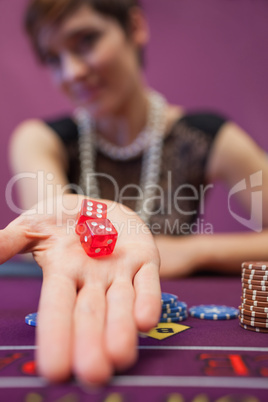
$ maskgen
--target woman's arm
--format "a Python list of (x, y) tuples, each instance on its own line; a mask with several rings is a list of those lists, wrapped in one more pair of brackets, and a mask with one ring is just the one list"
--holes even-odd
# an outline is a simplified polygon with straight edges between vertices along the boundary
[[(234, 123), (228, 121), (222, 127), (216, 138), (207, 166), (206, 178), (208, 182), (219, 180), (225, 183), (229, 189), (232, 189), (235, 185), (243, 180), (246, 180), (246, 190), (236, 192), (237, 198), (241, 204), (250, 215), (252, 200), (251, 193), (257, 190), (262, 191), (262, 206), (267, 205), (268, 199), (268, 164), (267, 153), (256, 144), (248, 134)], [(262, 222), (264, 227), (268, 227), (268, 210), (263, 207), (262, 214)], [(255, 176), (260, 172), (260, 175)], [(259, 177), (261, 181), (259, 184)]]
[(64, 192), (69, 193), (65, 189), (68, 184), (66, 173), (68, 166), (67, 154), (61, 141), (51, 128), (41, 121), (37, 120), (30, 120), (21, 124), (15, 131), (12, 136), (10, 143), (10, 163), (12, 171), (14, 175), (19, 175), (22, 177), (16, 182), (20, 202), (22, 209), (27, 210), (40, 201), (52, 196), (54, 197)]
[[(268, 212), (264, 206), (268, 204), (268, 163), (266, 153), (240, 128), (236, 124), (229, 122), (223, 125), (214, 143), (207, 166), (206, 176), (209, 183), (218, 180), (224, 182), (230, 190), (238, 183), (245, 179), (247, 185), (245, 190), (236, 192), (238, 199), (250, 216), (252, 204), (251, 191), (262, 191), (262, 210), (253, 211), (256, 217), (260, 216), (259, 212), (262, 212), (262, 222), (263, 229), (261, 233), (255, 232), (206, 235), (197, 235), (182, 237), (166, 237), (160, 236), (155, 238), (160, 253), (161, 261), (160, 275), (164, 277), (181, 276), (187, 275), (204, 268), (209, 270), (230, 273), (240, 273), (241, 263), (246, 260), (268, 260), (268, 243)], [(257, 177), (262, 179), (262, 184), (258, 185)], [(251, 185), (257, 185), (251, 189)]]
[(160, 277), (167, 278), (187, 276), (202, 270), (221, 273), (232, 274), (239, 274), (241, 271), (241, 266), (242, 262), (251, 260), (264, 261), (268, 261), (268, 253), (267, 249), (268, 237), (268, 230), (264, 229), (261, 233), (252, 233), (254, 232), (205, 235), (195, 235), (175, 237), (173, 236), (158, 236), (154, 238), (159, 251), (161, 260)]
[[(36, 120), (21, 125), (13, 136), (11, 144), (11, 162), (14, 173), (19, 174), (41, 172), (44, 181), (41, 190), (38, 175), (36, 179), (22, 178), (19, 182), (19, 190), (23, 208), (28, 210), (0, 232), (0, 264), (18, 253), (32, 252), (35, 259), (43, 271), (43, 283), (38, 312), (37, 345), (37, 363), (39, 372), (52, 381), (66, 380), (73, 372), (82, 382), (98, 384), (108, 381), (115, 370), (121, 370), (133, 364), (137, 357), (137, 331), (145, 332), (157, 324), (161, 308), (161, 296), (159, 278), (159, 256), (152, 237), (145, 226), (135, 214), (119, 204), (104, 200), (111, 209), (108, 214), (109, 219), (118, 229), (118, 240), (113, 254), (105, 257), (89, 258), (80, 244), (79, 236), (74, 232), (74, 224), (79, 207), (84, 197), (72, 194), (64, 194), (61, 190), (67, 183), (66, 174), (67, 160), (63, 146), (51, 129)], [(59, 188), (57, 197), (45, 189)], [(46, 176), (53, 174), (52, 179)]]

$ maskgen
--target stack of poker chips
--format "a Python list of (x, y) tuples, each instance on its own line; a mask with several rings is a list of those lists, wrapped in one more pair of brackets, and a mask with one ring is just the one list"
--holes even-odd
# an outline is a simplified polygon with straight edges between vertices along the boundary
[(159, 320), (160, 323), (168, 323), (172, 322), (176, 323), (182, 321), (183, 321), (188, 317), (187, 308), (187, 304), (184, 302), (178, 300), (178, 296), (177, 296), (173, 294), (166, 293), (162, 293), (161, 297), (162, 309), (161, 316)]
[(241, 327), (245, 329), (257, 332), (268, 333), (268, 262), (244, 262), (242, 265), (242, 289), (241, 306), (239, 306), (240, 314), (239, 318)]

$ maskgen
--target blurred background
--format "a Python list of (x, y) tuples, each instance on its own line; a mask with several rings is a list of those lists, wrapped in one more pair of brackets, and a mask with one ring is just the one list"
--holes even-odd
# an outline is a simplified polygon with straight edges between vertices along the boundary
[[(266, 131), (268, 120), (268, 78), (268, 0), (141, 0), (150, 24), (151, 40), (146, 52), (145, 76), (150, 85), (164, 94), (169, 101), (183, 106), (188, 110), (206, 109), (218, 111), (236, 122), (251, 135), (260, 146), (268, 150), (268, 137)], [(22, 17), (27, 0), (0, 0), (0, 135), (1, 147), (0, 170), (1, 168), (0, 229), (16, 216), (10, 209), (5, 198), (5, 188), (11, 176), (8, 164), (8, 141), (13, 130), (24, 119), (36, 117), (49, 118), (65, 114), (72, 109), (70, 105), (55, 89), (45, 70), (36, 64), (22, 26)], [(205, 219), (213, 225), (214, 231), (245, 230), (228, 212), (227, 203), (228, 191), (218, 184), (209, 198), (205, 213)], [(234, 202), (231, 208), (242, 216), (247, 217)], [(222, 212), (219, 214), (219, 204)]]

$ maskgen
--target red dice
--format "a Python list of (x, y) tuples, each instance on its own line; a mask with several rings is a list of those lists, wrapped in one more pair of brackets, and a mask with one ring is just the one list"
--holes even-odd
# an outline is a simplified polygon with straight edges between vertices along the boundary
[(92, 200), (85, 199), (82, 202), (79, 212), (77, 216), (76, 223), (75, 221), (76, 226), (75, 230), (78, 235), (82, 235), (84, 228), (84, 222), (88, 220), (95, 219), (102, 219), (107, 217), (107, 205), (103, 203)]
[(83, 232), (80, 236), (80, 240), (83, 247), (87, 254), (91, 257), (96, 257), (108, 255), (112, 253), (114, 249), (117, 240), (118, 234), (115, 228), (109, 220), (110, 219), (92, 219), (84, 222), (84, 227)]

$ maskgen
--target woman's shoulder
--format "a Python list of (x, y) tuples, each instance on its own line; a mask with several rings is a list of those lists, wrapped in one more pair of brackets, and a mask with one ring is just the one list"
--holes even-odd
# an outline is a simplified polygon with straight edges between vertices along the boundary
[(181, 125), (185, 125), (193, 129), (199, 130), (205, 133), (210, 136), (214, 137), (219, 131), (222, 126), (229, 120), (228, 117), (223, 114), (216, 111), (206, 109), (186, 110), (180, 107), (180, 113), (174, 121), (170, 133), (175, 132)]
[(43, 158), (44, 155), (53, 155), (57, 154), (60, 158), (63, 154), (64, 149), (60, 140), (46, 124), (40, 119), (26, 119), (16, 127), (12, 133), (9, 143), (9, 149), (11, 166), (14, 171), (19, 171), (26, 166), (29, 166), (29, 162), (38, 160), (38, 158)]
[(202, 131), (210, 135), (215, 135), (219, 131), (223, 124), (225, 124), (229, 119), (225, 116), (217, 112), (209, 110), (200, 110), (196, 111), (192, 111), (188, 112), (182, 116), (178, 121), (183, 122), (192, 127)]
[(23, 121), (18, 125), (15, 128), (12, 133), (10, 140), (11, 145), (17, 145), (20, 147), (22, 143), (24, 143), (33, 146), (42, 144), (46, 143), (47, 144), (51, 142), (51, 139), (56, 138), (53, 134), (52, 131), (45, 122), (41, 119), (28, 119)]

